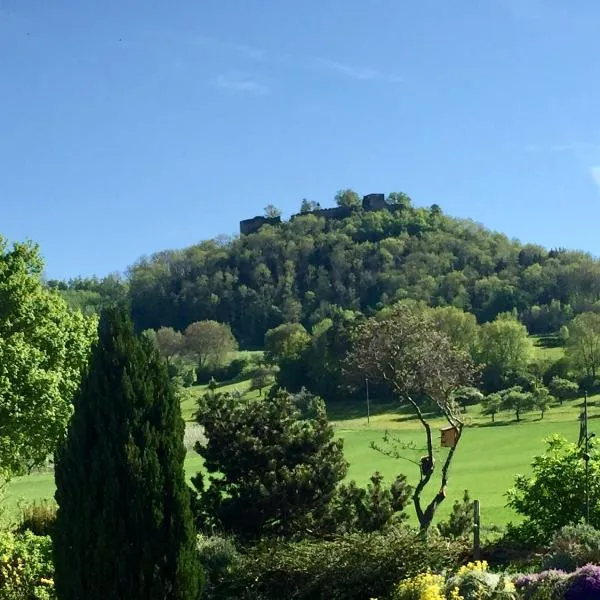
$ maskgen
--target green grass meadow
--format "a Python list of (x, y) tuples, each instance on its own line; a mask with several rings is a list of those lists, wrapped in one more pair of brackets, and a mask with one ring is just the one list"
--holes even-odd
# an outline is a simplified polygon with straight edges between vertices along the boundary
[[(544, 439), (555, 432), (575, 442), (579, 432), (578, 418), (583, 400), (577, 399), (552, 407), (541, 420), (539, 413), (526, 413), (518, 424), (511, 413), (499, 413), (493, 425), (489, 416), (483, 416), (479, 405), (469, 407), (466, 416), (467, 425), (451, 468), (447, 499), (440, 508), (440, 517), (450, 513), (453, 502), (460, 499), (465, 489), (469, 490), (471, 497), (481, 501), (482, 526), (487, 529), (493, 525), (501, 526), (512, 520), (517, 520), (517, 515), (505, 506), (505, 494), (512, 484), (516, 474), (529, 472), (531, 459), (544, 450)], [(398, 409), (394, 403), (375, 403), (371, 407), (371, 422), (367, 424), (366, 403), (330, 407), (329, 414), (337, 435), (343, 438), (346, 458), (350, 464), (348, 477), (366, 485), (373, 472), (380, 471), (389, 482), (399, 473), (405, 473), (412, 485), (418, 480), (419, 470), (415, 463), (424, 453), (424, 433), (418, 421), (408, 412)], [(53, 472), (47, 471), (18, 478), (11, 483), (7, 499), (8, 506), (14, 508), (21, 499), (26, 502), (54, 496)], [(391, 458), (371, 448), (372, 441), (383, 446), (382, 439), (387, 430), (401, 443), (402, 459)], [(206, 390), (206, 386), (198, 386), (190, 389), (182, 403), (182, 412), (186, 421), (192, 421), (197, 399)], [(220, 391), (230, 392), (237, 390), (246, 397), (258, 397), (258, 391), (249, 391), (249, 380), (219, 386)], [(202, 460), (191, 450), (186, 460), (186, 472), (190, 477), (202, 468)], [(436, 462), (440, 466), (447, 450), (440, 447), (439, 427), (445, 423), (434, 419)], [(595, 418), (600, 418), (600, 396), (590, 398), (590, 429), (594, 431)], [(555, 360), (562, 355), (562, 348), (544, 348), (538, 345), (535, 352)], [(428, 488), (430, 495), (436, 494), (439, 479), (439, 468)], [(409, 508), (408, 513), (414, 522), (413, 509)]]

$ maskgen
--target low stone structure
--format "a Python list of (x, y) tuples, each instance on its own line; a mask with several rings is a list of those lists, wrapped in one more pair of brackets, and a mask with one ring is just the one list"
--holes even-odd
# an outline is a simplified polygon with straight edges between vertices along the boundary
[[(308, 212), (293, 214), (289, 220), (293, 220), (299, 217), (309, 215), (313, 215), (327, 219), (343, 219), (350, 216), (360, 208), (352, 207), (341, 206), (332, 208), (318, 209)], [(362, 203), (362, 209), (366, 212), (371, 212), (383, 210), (388, 210), (392, 212), (396, 212), (402, 209), (403, 206), (388, 204), (384, 194), (376, 193), (363, 196)], [(277, 225), (281, 223), (281, 218), (277, 217), (271, 218), (259, 216), (253, 218), (244, 220), (240, 222), (240, 235), (247, 235), (257, 232), (264, 224)]]

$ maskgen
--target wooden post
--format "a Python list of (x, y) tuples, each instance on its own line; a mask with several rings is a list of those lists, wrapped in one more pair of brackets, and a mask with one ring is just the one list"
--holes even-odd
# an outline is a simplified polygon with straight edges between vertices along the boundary
[(473, 555), (475, 561), (480, 560), (481, 553), (480, 544), (480, 500), (474, 500), (474, 532)]

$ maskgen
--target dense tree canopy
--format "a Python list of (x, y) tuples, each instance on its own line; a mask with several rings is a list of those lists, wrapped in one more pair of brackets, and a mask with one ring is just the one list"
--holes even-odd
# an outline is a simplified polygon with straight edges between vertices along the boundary
[(233, 239), (209, 240), (182, 250), (164, 251), (138, 261), (130, 268), (128, 282), (135, 323), (141, 329), (169, 326), (182, 331), (193, 321), (214, 320), (230, 324), (237, 339), (245, 346), (261, 347), (266, 331), (286, 322), (301, 322), (307, 329), (327, 316), (335, 306), (367, 313), (407, 297), (435, 306), (454, 306), (473, 313), (480, 322), (491, 321), (500, 313), (514, 311), (533, 333), (556, 331), (576, 313), (591, 309), (600, 298), (600, 263), (586, 254), (524, 245), (469, 221), (451, 218), (434, 209), (414, 208), (404, 194), (389, 197), (403, 208), (396, 211), (365, 212), (358, 208), (345, 219), (332, 219), (305, 213), (276, 227), (264, 226), (256, 233)]
[(250, 541), (269, 536), (288, 536), (308, 526), (326, 511), (339, 483), (347, 473), (347, 464), (343, 457), (342, 440), (335, 439), (333, 429), (327, 421), (324, 403), (317, 398), (309, 398), (306, 406), (299, 406), (293, 396), (281, 391), (268, 400), (240, 400), (226, 394), (208, 393), (200, 403), (197, 419), (205, 430), (207, 444), (197, 444), (196, 450), (203, 457), (208, 479), (200, 472), (193, 481), (199, 492), (198, 510), (202, 527), (209, 529), (213, 526)]
[(71, 412), (71, 401), (78, 387), (82, 370), (87, 363), (90, 345), (95, 335), (95, 319), (86, 317), (80, 312), (71, 312), (59, 294), (43, 285), (41, 278), (43, 265), (36, 245), (16, 243), (10, 248), (0, 236), (0, 469), (7, 475), (17, 473), (41, 463), (52, 453), (58, 440), (63, 433)]

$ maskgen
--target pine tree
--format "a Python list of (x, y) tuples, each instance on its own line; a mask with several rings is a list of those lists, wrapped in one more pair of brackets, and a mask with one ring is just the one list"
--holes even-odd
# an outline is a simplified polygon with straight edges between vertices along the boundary
[(66, 438), (59, 447), (56, 457), (56, 499), (59, 505), (54, 546), (57, 591), (61, 600), (127, 600), (142, 599), (197, 600), (200, 580), (189, 494), (183, 468), (185, 453), (183, 442), (184, 426), (176, 396), (170, 385), (166, 367), (153, 344), (144, 338), (135, 337), (130, 319), (122, 310), (114, 308), (103, 313), (99, 329), (99, 340), (94, 348), (90, 365), (74, 404), (74, 411)]

